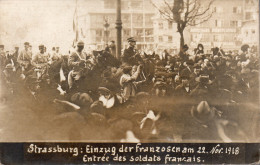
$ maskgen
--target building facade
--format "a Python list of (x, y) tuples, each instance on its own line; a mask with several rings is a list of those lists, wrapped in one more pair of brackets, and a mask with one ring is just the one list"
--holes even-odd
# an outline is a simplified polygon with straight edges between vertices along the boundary
[[(239, 49), (243, 43), (255, 44), (258, 43), (258, 0), (215, 0), (210, 9), (213, 14), (209, 20), (201, 24), (194, 26), (190, 26), (185, 29), (184, 34), (185, 43), (189, 45), (191, 51), (200, 43), (204, 44), (205, 49), (209, 50), (213, 47), (221, 47), (226, 50), (232, 50)], [(151, 0), (121, 0), (122, 39), (122, 48), (127, 47), (127, 37), (135, 37), (137, 41), (137, 49), (143, 49), (148, 48), (161, 50), (166, 49), (171, 49), (175, 51), (179, 50), (180, 34), (177, 32), (176, 23), (167, 21), (161, 17), (157, 10), (153, 5)], [(81, 9), (78, 16), (81, 37), (88, 45), (92, 45), (96, 49), (103, 49), (106, 43), (112, 40), (116, 40), (116, 31), (115, 27), (116, 17), (116, 0), (98, 0), (94, 1), (90, 0), (86, 1), (82, 0), (80, 5)], [(200, 0), (203, 9), (203, 3), (207, 4), (208, 0)]]
[(187, 28), (186, 37), (186, 42), (194, 48), (200, 43), (204, 45), (204, 47), (208, 50), (213, 47), (221, 47), (224, 49), (232, 50), (240, 47), (242, 43), (238, 38), (239, 34), (241, 33), (241, 29), (243, 20), (243, 4), (244, 6), (243, 0), (215, 0), (210, 9), (213, 14), (211, 18), (207, 21), (201, 24), (191, 27)]
[(244, 0), (244, 18), (242, 23), (241, 32), (239, 38), (243, 44), (249, 44), (250, 46), (254, 45), (258, 45), (259, 37), (259, 7), (259, 1), (257, 0)]
[[(137, 48), (153, 47), (154, 43), (154, 37), (152, 17), (154, 16), (155, 11), (152, 4), (151, 4), (150, 0), (133, 0), (129, 1), (125, 0), (121, 0), (121, 9), (122, 31), (122, 44), (124, 49), (127, 45), (127, 38), (131, 37), (135, 37), (137, 41)], [(83, 38), (88, 45), (95, 45), (97, 49), (102, 49), (106, 43), (112, 40), (116, 41), (116, 31), (115, 27), (116, 17), (116, 0), (100, 0), (92, 2), (96, 4), (88, 8), (88, 13), (84, 14), (78, 16), (78, 19), (81, 24), (82, 30), (84, 34)]]

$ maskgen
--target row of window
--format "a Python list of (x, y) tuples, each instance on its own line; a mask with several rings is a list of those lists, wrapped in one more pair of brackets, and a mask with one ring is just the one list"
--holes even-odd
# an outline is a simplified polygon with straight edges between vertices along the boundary
[[(225, 24), (225, 21), (221, 19), (217, 19), (219, 20), (213, 20), (214, 25), (212, 26), (219, 27), (229, 27), (227, 26), (235, 28), (236, 27), (241, 27), (242, 25), (242, 21), (240, 20), (233, 20), (229, 21), (229, 24)], [(200, 27), (201, 25), (198, 20), (196, 22), (196, 19), (193, 23), (196, 27)], [(208, 23), (210, 23), (209, 21)], [(210, 26), (209, 24), (208, 26)]]
[[(167, 28), (170, 29), (172, 29), (173, 25), (172, 27), (173, 23), (170, 21), (169, 20), (167, 25), (168, 27)], [(164, 25), (163, 23), (158, 23), (159, 30), (160, 29), (164, 29)], [(166, 26), (165, 28), (166, 30)]]
[[(169, 36), (165, 38), (163, 36), (159, 36), (158, 38), (159, 42), (172, 42), (173, 40), (172, 36)], [(165, 39), (166, 39), (166, 40), (165, 41)]]
[(244, 31), (245, 36), (247, 37), (251, 35), (255, 35), (256, 34), (256, 30), (254, 29), (248, 29)]
[[(241, 27), (242, 25), (242, 21), (238, 20), (233, 21), (235, 20), (231, 20), (229, 23), (230, 27)], [(215, 27), (225, 27), (224, 24), (224, 20), (215, 20)]]
[[(132, 0), (130, 1), (126, 0), (122, 0), (121, 3), (121, 9), (124, 10), (132, 9), (136, 9), (140, 10), (144, 8), (143, 7), (147, 8), (147, 5), (150, 3), (147, 3), (143, 4), (144, 1), (142, 0)], [(107, 9), (115, 9), (116, 7), (116, 5), (115, 0), (104, 0), (104, 8)]]
[[(138, 30), (133, 30), (133, 35), (136, 36), (141, 36), (142, 38), (143, 34), (143, 31), (144, 33), (143, 29), (136, 29)], [(104, 33), (104, 30), (98, 29), (94, 31), (96, 32), (95, 33), (97, 37), (102, 37)], [(129, 36), (130, 38), (131, 34), (131, 30), (129, 29), (123, 29), (123, 36)], [(150, 36), (153, 35), (153, 30), (151, 29), (145, 29), (145, 34), (146, 36)], [(107, 35), (110, 36), (110, 32), (109, 30)]]
[(206, 42), (211, 41), (211, 37), (213, 37), (213, 42), (223, 42), (223, 41), (227, 42), (231, 42), (236, 40), (236, 36), (234, 35), (224, 35), (216, 34), (212, 35), (206, 34), (205, 35), (201, 34), (192, 34), (192, 41), (195, 42)]
[[(233, 7), (232, 9), (232, 13), (237, 14), (241, 14), (242, 12), (242, 7), (240, 6), (236, 6), (238, 7)], [(213, 12), (218, 13), (223, 13), (224, 11), (223, 7), (219, 6), (215, 6), (214, 8), (213, 6)]]
[[(242, 26), (242, 22), (239, 20), (231, 20), (229, 24), (230, 27), (235, 27), (233, 28), (237, 27), (241, 27)], [(165, 29), (169, 28), (167, 29), (172, 29), (173, 25), (172, 22), (168, 22), (168, 23), (169, 24), (165, 25), (169, 27), (165, 27), (163, 23), (158, 23), (159, 30), (160, 29)], [(214, 26), (217, 27), (225, 27), (224, 22), (224, 20), (215, 20), (214, 22)], [(195, 21), (194, 20), (194, 24), (198, 27), (200, 26), (199, 22)]]
[[(137, 26), (142, 26), (143, 24), (144, 19), (145, 21), (145, 25), (148, 26), (152, 25), (152, 14), (145, 14), (145, 16), (142, 14), (122, 14), (122, 20), (123, 24), (131, 24), (131, 19), (132, 21), (132, 23)], [(97, 27), (104, 24), (105, 20), (106, 20), (111, 24), (115, 23), (116, 19), (116, 15), (114, 14), (102, 15), (104, 14), (101, 14), (97, 15), (91, 15), (91, 25)]]

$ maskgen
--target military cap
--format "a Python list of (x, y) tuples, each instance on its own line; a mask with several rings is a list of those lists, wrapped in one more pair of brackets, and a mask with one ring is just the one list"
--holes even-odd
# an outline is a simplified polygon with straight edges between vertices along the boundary
[(30, 45), (29, 42), (25, 42), (24, 45), (28, 45), (29, 46)]
[(0, 48), (4, 48), (4, 45), (0, 45)]
[(132, 37), (131, 37), (126, 40), (129, 42), (136, 42), (136, 40)]
[(41, 44), (40, 46), (39, 44), (39, 48), (44, 48), (44, 45)]
[(83, 41), (79, 41), (77, 44), (77, 46), (84, 46), (84, 42)]

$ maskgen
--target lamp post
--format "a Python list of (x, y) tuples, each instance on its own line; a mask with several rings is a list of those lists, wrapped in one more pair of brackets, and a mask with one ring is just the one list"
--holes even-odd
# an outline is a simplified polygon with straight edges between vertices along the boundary
[(122, 28), (121, 13), (121, 0), (117, 0), (117, 13), (116, 11), (117, 15), (116, 24), (117, 34), (116, 45), (117, 43), (116, 48), (116, 56), (119, 60), (121, 56), (121, 34)]
[(108, 44), (108, 36), (109, 32), (108, 29), (110, 25), (109, 24), (107, 19), (106, 18), (104, 25), (104, 29), (105, 39), (105, 43)]

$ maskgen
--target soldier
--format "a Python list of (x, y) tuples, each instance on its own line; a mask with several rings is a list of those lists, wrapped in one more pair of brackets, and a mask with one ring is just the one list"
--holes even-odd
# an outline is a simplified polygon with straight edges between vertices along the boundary
[(32, 60), (32, 65), (36, 67), (42, 67), (47, 65), (48, 63), (48, 55), (44, 52), (45, 48), (44, 45), (39, 45), (39, 53), (33, 55)]
[(17, 61), (17, 59), (19, 54), (19, 47), (17, 46), (15, 46), (15, 49), (13, 55)]
[(128, 48), (124, 50), (122, 59), (123, 63), (124, 63), (128, 64), (132, 66), (135, 64), (135, 57), (137, 53), (136, 48), (135, 50), (136, 40), (132, 37), (131, 37), (127, 39), (129, 44), (129, 47)]
[(51, 63), (52, 63), (59, 60), (61, 57), (60, 53), (59, 52), (59, 47), (53, 47), (52, 50), (52, 54), (51, 52), (50, 59)]
[(76, 50), (74, 51), (70, 54), (68, 62), (69, 66), (73, 67), (74, 68), (79, 66), (85, 63), (87, 59), (87, 54), (83, 51), (84, 47), (84, 42), (80, 41), (81, 42), (78, 42)]
[(23, 67), (25, 68), (23, 69), (27, 69), (29, 66), (31, 61), (32, 55), (32, 53), (30, 49), (29, 48), (29, 43), (27, 42), (24, 43), (25, 49), (21, 51), (22, 52), (18, 55), (17, 62)]
[(78, 42), (76, 50), (73, 51), (70, 55), (68, 61), (68, 65), (73, 68), (72, 69), (69, 73), (68, 78), (68, 82), (70, 90), (73, 86), (74, 82), (79, 80), (82, 77), (83, 73), (83, 68), (85, 67), (87, 59), (87, 54), (83, 51), (84, 47), (84, 42), (80, 41), (81, 42)]

